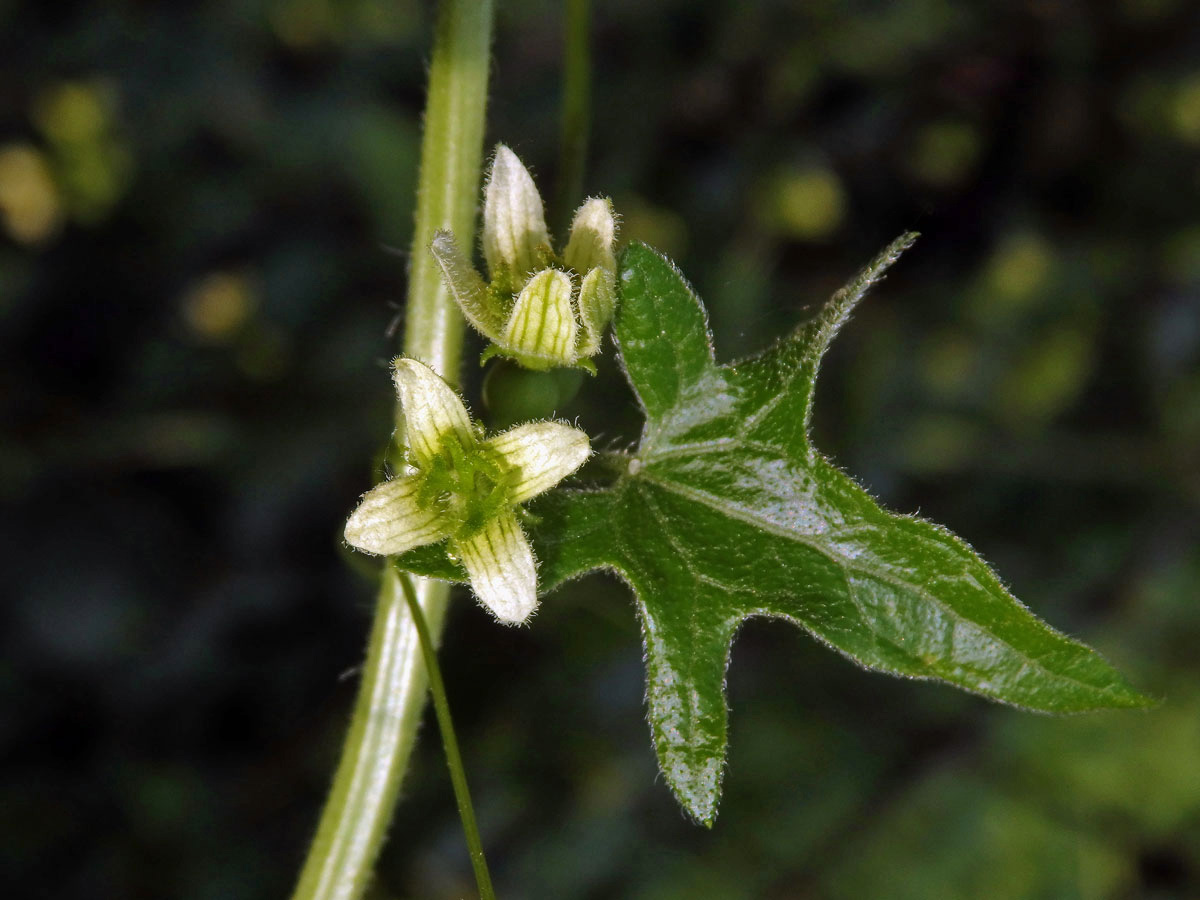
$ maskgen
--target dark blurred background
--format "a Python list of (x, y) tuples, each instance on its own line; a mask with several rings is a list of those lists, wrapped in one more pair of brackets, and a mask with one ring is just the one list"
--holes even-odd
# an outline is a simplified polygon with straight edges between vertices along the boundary
[[(791, 2), (617, 0), (595, 9), (595, 116), (585, 190), (613, 195), (627, 238), (642, 238), (674, 256), (708, 303), (722, 358), (748, 354), (802, 318), (891, 238), (912, 227), (925, 234), (836, 343), (819, 390), (818, 444), (890, 506), (944, 522), (975, 545), (1037, 614), (1093, 644), (1164, 704), (1151, 712), (1050, 719), (999, 707), (942, 687), (862, 673), (785, 623), (751, 622), (737, 639), (730, 673), (731, 749), (722, 814), (711, 833), (685, 821), (657, 773), (643, 711), (640, 635), (626, 588), (599, 576), (550, 595), (530, 629), (501, 630), (464, 593), (451, 608), (443, 666), (498, 888), (502, 898), (1200, 898), (1200, 15), (1188, 0)], [(390, 428), (389, 325), (401, 310), (408, 247), (432, 4), (407, 0), (234, 0), (182, 3), (0, 1), (0, 497), (4, 510), (0, 754), (0, 883), (12, 898), (271, 898), (290, 892), (339, 754), (370, 619), (373, 586), (338, 538)], [(552, 195), (556, 178), (562, 11), (556, 2), (500, 4), (488, 140), (511, 143)], [(377, 898), (458, 898), (474, 891), (444, 764), (429, 720), (380, 867)], [(569, 410), (610, 444), (636, 434), (627, 391), (609, 366)]]

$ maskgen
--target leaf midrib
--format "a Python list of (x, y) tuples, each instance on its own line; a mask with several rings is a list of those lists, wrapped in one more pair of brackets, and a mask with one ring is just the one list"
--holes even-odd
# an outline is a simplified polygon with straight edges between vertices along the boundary
[[(1037, 659), (1026, 654), (988, 629), (981, 623), (957, 611), (928, 591), (871, 566), (850, 564), (817, 541), (782, 527), (752, 512), (699, 489), (657, 476), (647, 467), (634, 476), (628, 476), (630, 481), (653, 484), (669, 492), (707, 507), (720, 514), (753, 526), (781, 538), (801, 544), (818, 553), (843, 572), (856, 572), (914, 593), (926, 601), (941, 609), (954, 620), (971, 624), (1007, 648), (1018, 658), (1054, 679), (1076, 684), (1088, 690), (1115, 697), (1121, 693), (1111, 686), (1100, 687), (1067, 674), (1050, 669)], [(721, 449), (736, 449), (747, 445), (737, 439), (721, 439)], [(857, 609), (861, 609), (847, 578), (847, 589)], [(1043, 625), (1035, 616), (1034, 622), (1053, 637), (1054, 631)], [(653, 455), (642, 461), (648, 466), (652, 460), (668, 457)], [(718, 448), (694, 454), (700, 457)], [(671, 457), (677, 458), (685, 454), (670, 452)], [(882, 637), (872, 629), (877, 638)], [(700, 446), (714, 442), (703, 442)]]

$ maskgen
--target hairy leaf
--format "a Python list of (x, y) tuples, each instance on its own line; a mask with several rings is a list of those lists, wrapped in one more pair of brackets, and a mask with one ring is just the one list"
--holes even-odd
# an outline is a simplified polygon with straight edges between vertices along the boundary
[[(1053, 713), (1146, 705), (1150, 702), (1092, 650), (1050, 628), (1013, 597), (981, 558), (948, 530), (917, 518), (889, 513), (812, 447), (808, 434), (816, 375), (822, 356), (865, 292), (916, 238), (905, 234), (830, 300), (817, 317), (756, 358), (725, 366), (716, 365), (703, 307), (674, 265), (646, 246), (631, 246), (622, 259), (616, 334), (627, 377), (646, 414), (641, 442), (613, 484), (599, 491), (559, 490), (531, 506), (538, 522), (532, 527), (543, 590), (596, 568), (614, 572), (633, 589), (641, 617), (645, 642), (650, 723), (662, 771), (686, 811), (707, 825), (715, 818), (725, 757), (727, 713), (723, 689), (732, 638), (749, 616), (783, 617), (866, 668), (907, 677), (940, 680), (1007, 704)], [(462, 579), (454, 564), (435, 548), (402, 558), (401, 565), (424, 574)]]

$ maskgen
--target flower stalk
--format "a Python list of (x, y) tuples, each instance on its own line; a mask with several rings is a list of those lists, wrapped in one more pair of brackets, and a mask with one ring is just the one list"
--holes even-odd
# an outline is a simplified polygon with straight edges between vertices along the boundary
[(397, 576), (419, 639), (443, 744), (445, 754), (481, 900), (495, 900), (495, 895), (480, 838), (456, 736), (453, 725), (446, 693), (432, 637), (411, 582), (411, 576)]

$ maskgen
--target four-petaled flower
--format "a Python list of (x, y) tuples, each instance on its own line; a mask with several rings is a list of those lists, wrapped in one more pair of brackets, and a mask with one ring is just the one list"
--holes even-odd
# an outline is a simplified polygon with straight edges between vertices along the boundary
[(437, 232), (430, 249), (442, 271), (445, 284), (471, 325), (492, 342), (483, 357), (498, 355), (512, 359), (528, 369), (543, 370), (556, 367), (579, 367), (595, 372), (590, 358), (600, 350), (602, 336), (615, 311), (615, 254), (616, 220), (608, 198), (590, 198), (575, 213), (566, 247), (561, 256), (554, 252), (545, 222), (541, 197), (528, 171), (509, 147), (497, 146), (484, 192), (482, 243), (490, 281), (486, 283), (448, 231)]
[(415, 359), (399, 358), (393, 363), (394, 380), (404, 414), (407, 436), (406, 471), (366, 493), (346, 524), (345, 539), (358, 550), (391, 556), (448, 538), (451, 552), (461, 560), (476, 596), (503, 624), (524, 623), (537, 605), (536, 566), (532, 551), (516, 515), (518, 505), (548, 490), (579, 468), (590, 455), (589, 436), (575, 427), (552, 421), (525, 424), (487, 439), (472, 423), (462, 400), (432, 369)]

